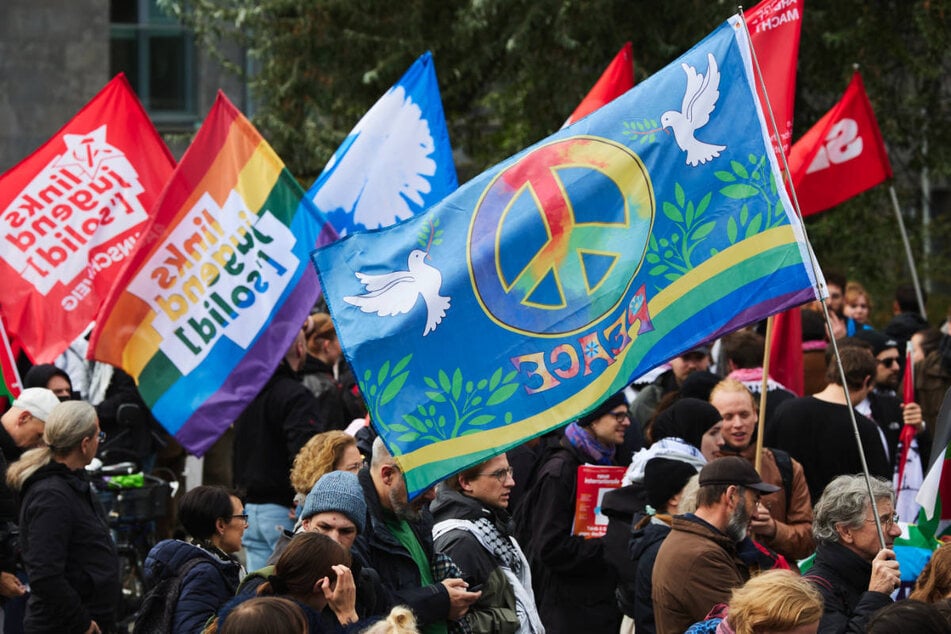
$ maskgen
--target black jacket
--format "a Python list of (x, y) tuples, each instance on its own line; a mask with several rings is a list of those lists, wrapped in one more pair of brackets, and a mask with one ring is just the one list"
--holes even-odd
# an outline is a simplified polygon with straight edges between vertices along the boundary
[(233, 597), (238, 587), (241, 567), (237, 560), (223, 559), (220, 555), (183, 541), (169, 539), (161, 541), (149, 551), (145, 564), (146, 580), (153, 584), (164, 578), (175, 576), (184, 564), (194, 558), (200, 558), (201, 563), (195, 565), (187, 572), (182, 580), (177, 605), (172, 619), (173, 631), (177, 633), (201, 632), (207, 620), (216, 614), (221, 607)]
[(8, 465), (18, 459), (23, 451), (17, 446), (4, 427), (0, 424), (0, 571), (9, 572), (14, 572), (16, 568), (16, 558), (18, 531), (17, 525), (19, 512), (16, 495), (7, 485), (5, 476)]
[(247, 503), (260, 504), (276, 504), (287, 507), (292, 507), (294, 494), (289, 477), (294, 458), (302, 446), (315, 434), (326, 429), (319, 418), (317, 402), (309, 390), (303, 386), (286, 362), (282, 361), (277, 370), (261, 391), (238, 418), (234, 425), (235, 435), (233, 457), (233, 468), (235, 487), (245, 494)]
[(818, 628), (822, 634), (855, 633), (865, 632), (869, 618), (877, 610), (890, 604), (892, 600), (888, 595), (867, 590), (871, 575), (871, 563), (838, 543), (819, 544), (813, 566), (804, 577), (813, 582), (823, 597), (824, 603), (824, 612)]
[[(514, 591), (511, 584), (500, 570), (500, 563), (469, 530), (449, 530), (434, 541), (436, 550), (449, 556), (461, 570), (470, 587), (481, 587), (482, 595), (466, 614), (474, 632), (513, 633), (518, 630), (520, 623), (517, 611)], [(474, 521), (481, 519), (489, 519), (503, 539), (512, 536), (513, 526), (507, 510), (487, 507), (478, 500), (447, 488), (441, 488), (430, 508), (436, 522), (453, 519)]]
[(661, 545), (671, 530), (669, 526), (652, 522), (635, 531), (631, 536), (629, 556), (633, 563), (632, 567), (634, 571), (634, 599), (633, 614), (636, 630), (639, 634), (653, 634), (656, 630), (652, 597), (652, 578), (654, 563)]
[[(448, 590), (439, 582), (422, 587), (420, 572), (411, 555), (389, 530), (385, 523), (383, 509), (368, 469), (364, 468), (358, 475), (367, 503), (368, 513), (365, 531), (358, 534), (353, 547), (366, 562), (380, 574), (382, 584), (390, 598), (390, 605), (407, 605), (415, 614), (421, 626), (433, 623), (447, 621), (450, 605)], [(410, 525), (431, 564), (434, 557), (434, 548), (432, 536), (433, 517), (423, 509), (421, 520)]]
[(608, 518), (608, 526), (603, 539), (605, 546), (605, 557), (614, 564), (618, 575), (618, 584), (616, 592), (619, 609), (627, 616), (634, 618), (635, 569), (631, 564), (629, 552), (629, 543), (632, 538), (633, 524), (643, 516), (647, 502), (646, 489), (642, 483), (635, 483), (605, 492), (601, 504), (601, 513)]
[(573, 633), (578, 632), (615, 634), (620, 624), (620, 615), (615, 598), (617, 576), (613, 565), (606, 559), (603, 539), (587, 539), (572, 535), (577, 485), (577, 470), (587, 459), (563, 438), (559, 446), (551, 451), (538, 473), (536, 481), (518, 509), (516, 517), (519, 539), (531, 566), (534, 592), (540, 616), (548, 634)]
[(24, 482), (20, 521), (20, 542), (24, 564), (29, 577), (32, 591), (27, 604), (24, 626), (26, 631), (65, 634), (85, 631), (93, 619), (105, 632), (115, 628), (116, 610), (120, 594), (119, 568), (116, 548), (100, 503), (82, 471), (70, 471), (64, 464), (54, 461), (39, 469)]

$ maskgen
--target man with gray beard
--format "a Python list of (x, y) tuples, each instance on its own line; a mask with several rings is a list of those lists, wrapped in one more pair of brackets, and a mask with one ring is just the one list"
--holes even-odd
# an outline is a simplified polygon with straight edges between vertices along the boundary
[(732, 589), (744, 584), (749, 579), (749, 571), (737, 553), (736, 544), (746, 537), (752, 512), (759, 500), (760, 494), (778, 491), (778, 487), (763, 482), (749, 461), (734, 455), (711, 461), (700, 471), (696, 513), (674, 516), (670, 532), (659, 550), (653, 571), (652, 597), (658, 634), (684, 632), (691, 624), (702, 620), (717, 603), (728, 603)]
[(370, 465), (358, 474), (368, 508), (366, 529), (358, 534), (353, 548), (380, 574), (382, 584), (389, 594), (392, 605), (407, 605), (415, 614), (421, 631), (425, 634), (447, 633), (448, 621), (460, 620), (482, 593), (468, 591), (468, 583), (459, 577), (441, 578), (445, 571), (440, 569), (444, 564), (435, 554), (432, 534), (433, 520), (427, 506), (435, 497), (433, 490), (424, 491), (411, 502), (402, 471), (383, 443), (379, 437), (374, 440)]

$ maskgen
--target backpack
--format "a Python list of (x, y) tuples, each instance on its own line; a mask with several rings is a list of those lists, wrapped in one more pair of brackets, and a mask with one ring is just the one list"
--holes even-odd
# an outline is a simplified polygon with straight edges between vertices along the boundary
[(197, 556), (186, 561), (177, 569), (173, 575), (162, 578), (147, 592), (137, 613), (132, 631), (133, 634), (172, 634), (173, 618), (180, 594), (183, 581), (189, 571), (197, 565), (207, 560), (203, 556)]
[(786, 505), (788, 510), (792, 500), (791, 494), (792, 492), (793, 468), (791, 455), (787, 451), (773, 448), (769, 448), (772, 452), (778, 469), (780, 473), (786, 498)]

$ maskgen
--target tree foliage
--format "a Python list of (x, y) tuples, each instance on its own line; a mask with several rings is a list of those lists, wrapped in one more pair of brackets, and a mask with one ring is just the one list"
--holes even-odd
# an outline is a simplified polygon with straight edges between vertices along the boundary
[[(433, 52), (461, 181), (557, 130), (626, 40), (632, 40), (638, 81), (665, 66), (735, 11), (735, 5), (721, 0), (674, 0), (652, 3), (615, 0), (411, 0), (396, 4), (379, 0), (159, 0), (162, 5), (190, 25), (209, 52), (237, 42), (250, 56), (248, 81), (256, 102), (255, 122), (298, 178), (309, 184), (358, 119), (424, 50)], [(805, 0), (797, 92), (794, 137), (802, 134), (841, 97), (857, 62), (891, 154), (897, 188), (919, 255), (921, 250), (922, 173), (938, 184), (951, 177), (951, 72), (950, 0)], [(880, 187), (806, 223), (821, 263), (861, 279), (883, 300), (908, 274), (887, 191)], [(946, 257), (937, 249), (927, 271), (936, 282), (951, 283), (941, 275)], [(945, 218), (930, 228), (933, 238), (941, 239)]]

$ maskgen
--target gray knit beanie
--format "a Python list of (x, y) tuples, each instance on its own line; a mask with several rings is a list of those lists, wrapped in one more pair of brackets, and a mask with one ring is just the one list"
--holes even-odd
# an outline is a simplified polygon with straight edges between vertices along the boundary
[(343, 514), (355, 524), (359, 533), (364, 533), (367, 511), (367, 507), (363, 490), (356, 475), (346, 471), (333, 471), (322, 476), (315, 484), (306, 497), (300, 519), (307, 519), (319, 513), (326, 512), (338, 512)]

